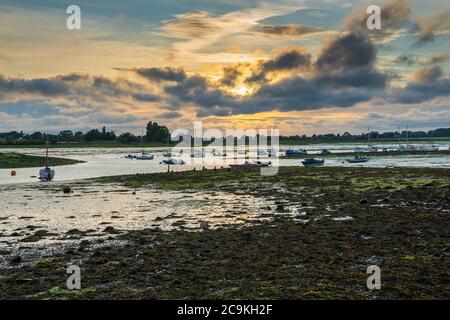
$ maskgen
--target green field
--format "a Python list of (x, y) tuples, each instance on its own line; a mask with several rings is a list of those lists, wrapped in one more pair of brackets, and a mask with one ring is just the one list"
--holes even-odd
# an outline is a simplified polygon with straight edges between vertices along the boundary
[[(104, 141), (98, 141), (96, 142), (66, 142), (50, 143), (48, 146), (50, 148), (137, 148), (141, 148), (140, 144), (134, 143), (127, 144), (111, 141), (112, 142)], [(0, 143), (0, 149), (3, 148), (46, 148), (47, 146), (45, 143), (30, 143), (26, 142), (6, 143)], [(167, 143), (144, 143), (144, 147), (167, 147)]]
[[(0, 169), (12, 169), (23, 168), (40, 167), (44, 166), (45, 161), (45, 157), (39, 156), (35, 156), (27, 155), (16, 153), (0, 153)], [(69, 165), (79, 163), (82, 161), (72, 160), (74, 159), (57, 158), (49, 157), (49, 166), (56, 166)]]

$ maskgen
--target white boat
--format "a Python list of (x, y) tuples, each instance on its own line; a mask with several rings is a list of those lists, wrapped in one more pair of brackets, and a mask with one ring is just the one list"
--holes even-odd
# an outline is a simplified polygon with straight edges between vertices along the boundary
[(365, 157), (356, 156), (353, 158), (349, 158), (345, 159), (346, 162), (351, 163), (365, 163), (369, 161), (369, 158)]
[(139, 156), (137, 156), (133, 159), (140, 160), (153, 160), (154, 158), (154, 156), (152, 155), (147, 154), (143, 153)]
[(185, 163), (185, 161), (181, 159), (166, 159), (162, 160), (163, 163), (169, 165), (184, 165)]
[(48, 165), (48, 147), (47, 145), (46, 153), (45, 164), (45, 168), (39, 170), (39, 179), (42, 181), (50, 181), (54, 179), (55, 174), (55, 170), (50, 168)]
[(252, 161), (246, 161), (245, 163), (241, 164), (230, 164), (230, 168), (234, 169), (241, 168), (254, 168), (267, 167), (271, 165), (271, 162)]
[(153, 160), (154, 158), (154, 156), (153, 155), (144, 153), (144, 147), (143, 134), (142, 132), (141, 144), (142, 152), (141, 150), (141, 155), (139, 156), (134, 157), (134, 159), (139, 160)]

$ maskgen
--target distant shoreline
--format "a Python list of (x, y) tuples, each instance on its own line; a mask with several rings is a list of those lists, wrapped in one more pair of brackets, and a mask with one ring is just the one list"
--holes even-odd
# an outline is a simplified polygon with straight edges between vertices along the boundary
[[(128, 144), (113, 142), (98, 141), (96, 142), (60, 142), (48, 145), (49, 148), (141, 148), (140, 144)], [(340, 141), (323, 139), (312, 140), (308, 139), (290, 140), (281, 139), (279, 142), (280, 145), (304, 145), (327, 144), (359, 144), (366, 145), (369, 143), (365, 140), (358, 140)], [(450, 142), (450, 137), (435, 137), (433, 138), (412, 138), (407, 141), (400, 141), (397, 139), (375, 139), (368, 142), (373, 145), (385, 144), (432, 143), (438, 141)], [(0, 149), (17, 148), (45, 148), (48, 146), (44, 143), (40, 144), (28, 144), (24, 142), (10, 143), (0, 143)], [(153, 147), (164, 148), (168, 147), (166, 143), (144, 143), (144, 148)], [(204, 147), (208, 146), (209, 141), (204, 143)], [(171, 144), (170, 147), (174, 147), (177, 144)]]

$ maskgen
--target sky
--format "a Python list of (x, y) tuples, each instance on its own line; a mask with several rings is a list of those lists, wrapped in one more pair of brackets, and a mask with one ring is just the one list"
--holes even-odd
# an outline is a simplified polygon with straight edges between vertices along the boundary
[[(166, 125), (172, 130), (182, 128), (191, 129), (195, 120), (203, 120), (203, 127), (224, 130), (228, 128), (257, 129), (278, 127), (283, 135), (351, 132), (357, 134), (367, 130), (394, 131), (407, 126), (412, 130), (427, 130), (450, 125), (450, 0), (269, 0), (214, 0), (81, 0), (0, 0), (0, 131), (57, 132), (67, 129), (83, 131), (104, 126), (119, 133), (128, 131), (139, 134), (149, 120)], [(368, 6), (374, 4), (381, 6), (381, 30), (369, 30), (366, 25)], [(81, 8), (81, 30), (68, 30), (66, 7), (75, 4)]]

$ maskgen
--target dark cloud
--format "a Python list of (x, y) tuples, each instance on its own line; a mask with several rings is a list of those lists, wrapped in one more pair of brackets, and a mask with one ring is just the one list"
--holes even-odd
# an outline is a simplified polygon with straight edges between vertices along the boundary
[(387, 99), (393, 102), (398, 102), (407, 104), (424, 102), (439, 97), (450, 97), (450, 79), (446, 78), (442, 69), (438, 66), (429, 67), (418, 70), (414, 76), (413, 82), (408, 84), (405, 88), (396, 90), (389, 95)]
[(434, 67), (423, 68), (418, 70), (414, 76), (414, 81), (417, 83), (433, 82), (442, 78), (444, 74), (443, 70), (438, 66), (432, 66)]
[(408, 104), (419, 103), (427, 101), (432, 100), (439, 97), (450, 97), (450, 79), (440, 79), (431, 82), (411, 83), (403, 89), (395, 91), (387, 97), (387, 100), (391, 102)]
[(133, 99), (140, 101), (147, 102), (153, 102), (160, 101), (161, 99), (161, 97), (157, 95), (153, 94), (137, 93), (132, 95)]
[(50, 98), (57, 98), (62, 97), (78, 102), (85, 101), (85, 105), (90, 104), (86, 102), (87, 98), (91, 98), (94, 102), (104, 102), (112, 98), (129, 97), (138, 101), (149, 102), (155, 102), (162, 98), (158, 96), (150, 93), (145, 93), (146, 89), (140, 84), (128, 81), (124, 79), (114, 80), (100, 76), (91, 76), (80, 74), (69, 74), (49, 78), (29, 79), (6, 78), (0, 74), (0, 98), (7, 101), (9, 97), (13, 97), (18, 94), (39, 96)]
[(242, 73), (239, 69), (239, 65), (237, 66), (228, 66), (223, 69), (223, 76), (221, 80), (221, 82), (224, 86), (233, 87), (235, 86), (238, 80), (238, 79), (242, 74)]
[(299, 50), (295, 49), (288, 49), (275, 57), (266, 61), (260, 62), (258, 66), (258, 70), (255, 72), (248, 78), (246, 80), (247, 83), (251, 83), (266, 82), (269, 73), (274, 72), (293, 70), (300, 68), (309, 68), (311, 61), (311, 55), (307, 53), (304, 53)]
[(398, 64), (410, 65), (414, 65), (417, 61), (413, 56), (404, 54), (397, 57), (394, 62)]
[(299, 36), (307, 34), (315, 33), (324, 31), (322, 29), (298, 24), (290, 24), (286, 25), (261, 25), (253, 28), (258, 32), (269, 34), (285, 36)]
[(42, 79), (44, 78), (36, 79), (29, 79), (31, 80), (24, 79), (10, 78), (6, 78), (0, 75), (0, 96), (5, 94), (12, 93), (22, 93), (39, 94), (45, 96), (53, 96), (69, 94), (70, 90), (69, 86), (65, 83), (60, 81), (56, 78)]
[(418, 44), (420, 45), (431, 41), (435, 39), (436, 33), (441, 32), (450, 31), (450, 10), (446, 10), (446, 11), (435, 14), (418, 20), (417, 23), (420, 33), (419, 40)]
[(315, 77), (315, 82), (320, 85), (326, 88), (343, 88), (347, 87), (356, 88), (384, 88), (389, 80), (389, 76), (383, 73), (378, 72), (369, 67), (363, 67), (361, 68), (354, 68), (347, 70), (336, 71), (332, 71), (326, 74), (321, 74)]
[(186, 79), (186, 75), (183, 69), (177, 68), (166, 67), (164, 68), (143, 68), (135, 70), (137, 74), (149, 80), (157, 82), (163, 81), (167, 81), (180, 82)]
[(351, 33), (339, 37), (328, 44), (322, 51), (316, 62), (316, 69), (321, 72), (326, 72), (338, 69), (343, 69), (358, 68), (372, 66), (376, 59), (376, 49), (368, 37), (361, 33)]
[(450, 61), (450, 57), (448, 53), (442, 53), (444, 54), (439, 54), (432, 56), (427, 60), (422, 64), (428, 65), (431, 65), (445, 63)]
[(173, 119), (182, 117), (182, 114), (178, 112), (168, 112), (164, 113), (160, 115), (159, 114), (159, 118), (166, 119)]

